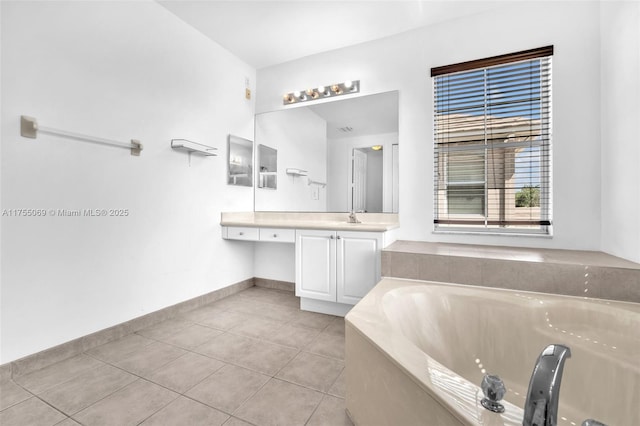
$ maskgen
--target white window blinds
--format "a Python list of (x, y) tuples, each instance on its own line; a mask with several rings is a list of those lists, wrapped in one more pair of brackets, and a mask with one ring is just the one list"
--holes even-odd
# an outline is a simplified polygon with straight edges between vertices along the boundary
[(434, 222), (436, 230), (484, 231), (502, 233), (517, 232), (549, 234), (552, 222), (551, 189), (551, 58), (553, 46), (432, 69), (431, 74), (434, 80)]

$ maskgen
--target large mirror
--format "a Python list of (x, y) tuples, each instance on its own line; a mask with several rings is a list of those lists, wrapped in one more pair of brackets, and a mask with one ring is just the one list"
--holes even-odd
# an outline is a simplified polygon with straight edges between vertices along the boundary
[(255, 211), (345, 212), (352, 211), (378, 213), (398, 213), (398, 91), (378, 94), (309, 105), (255, 115), (255, 143), (272, 147), (278, 154), (277, 187), (275, 191), (255, 191)]
[(227, 181), (228, 185), (253, 186), (253, 142), (249, 140), (232, 135), (228, 136)]

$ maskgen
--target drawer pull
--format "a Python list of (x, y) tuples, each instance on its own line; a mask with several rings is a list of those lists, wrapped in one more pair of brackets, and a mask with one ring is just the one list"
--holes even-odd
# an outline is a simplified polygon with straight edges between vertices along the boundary
[(278, 235), (277, 234), (273, 234), (273, 238), (277, 238)]
[(239, 235), (242, 236), (244, 235), (244, 232), (239, 232)]

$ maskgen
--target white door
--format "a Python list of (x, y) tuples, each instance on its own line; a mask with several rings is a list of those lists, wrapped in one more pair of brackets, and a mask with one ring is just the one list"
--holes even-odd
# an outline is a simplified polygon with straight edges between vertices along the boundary
[(337, 303), (355, 304), (371, 290), (381, 279), (381, 260), (382, 234), (373, 232), (337, 232)]
[(296, 231), (296, 283), (296, 296), (334, 302), (336, 298), (336, 243), (335, 231), (315, 230)]
[(358, 149), (353, 149), (352, 185), (352, 210), (358, 212), (364, 212), (366, 208), (366, 188), (367, 166), (367, 157), (366, 153)]

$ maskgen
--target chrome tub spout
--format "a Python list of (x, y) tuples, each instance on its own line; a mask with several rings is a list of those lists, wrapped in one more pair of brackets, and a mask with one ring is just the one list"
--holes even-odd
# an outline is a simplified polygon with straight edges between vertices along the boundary
[(571, 352), (569, 347), (558, 344), (553, 344), (546, 347), (542, 352), (538, 358), (530, 380), (525, 405), (523, 422), (523, 426), (557, 426), (557, 420), (560, 388), (564, 366), (566, 359), (571, 357)]

